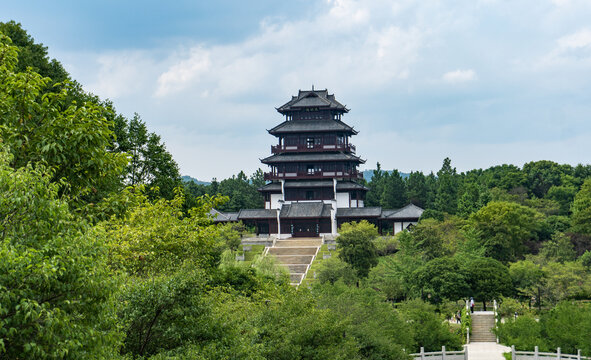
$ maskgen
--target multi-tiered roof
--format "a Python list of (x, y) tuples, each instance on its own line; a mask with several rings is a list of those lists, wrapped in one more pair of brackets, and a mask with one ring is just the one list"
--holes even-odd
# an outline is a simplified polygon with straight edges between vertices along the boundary
[[(297, 96), (293, 96), (291, 100), (276, 110), (285, 116), (285, 121), (267, 131), (278, 139), (278, 144), (271, 147), (272, 155), (260, 161), (270, 166), (272, 170), (265, 174), (265, 179), (273, 181), (284, 180), (357, 180), (362, 178), (362, 174), (358, 172), (357, 167), (366, 161), (355, 155), (356, 149), (349, 141), (350, 137), (358, 133), (354, 128), (344, 123), (341, 119), (343, 114), (349, 111), (346, 106), (337, 101), (334, 96), (326, 90), (318, 90), (304, 91), (300, 90)], [(308, 183), (312, 186), (321, 186), (321, 183)], [(349, 186), (358, 189), (364, 188), (359, 186)], [(324, 183), (332, 188), (332, 183)]]

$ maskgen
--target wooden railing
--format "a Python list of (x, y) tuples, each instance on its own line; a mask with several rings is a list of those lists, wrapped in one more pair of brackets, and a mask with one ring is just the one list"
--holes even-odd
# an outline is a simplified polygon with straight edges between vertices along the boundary
[(292, 172), (264, 173), (264, 180), (270, 180), (293, 179), (310, 179), (333, 178), (338, 178), (363, 179), (363, 173), (356, 171), (349, 172), (339, 171), (316, 171), (314, 172)]
[(271, 146), (271, 151), (273, 154), (291, 152), (309, 152), (332, 151), (345, 151), (353, 153), (357, 152), (356, 151), (356, 146), (349, 144), (316, 144), (312, 145), (304, 144), (298, 144), (296, 145), (277, 145)]
[(416, 360), (468, 360), (468, 352), (466, 347), (460, 351), (446, 351), (445, 346), (442, 346), (442, 351), (434, 352), (425, 352), (423, 347), (420, 348), (420, 353), (409, 354)]
[(514, 344), (511, 349), (511, 360), (546, 360), (550, 359), (575, 360), (591, 360), (591, 358), (587, 357), (581, 356), (581, 350), (578, 350), (577, 355), (566, 354), (562, 354), (560, 348), (557, 348), (557, 353), (545, 352), (539, 352), (537, 345), (533, 352), (529, 351), (516, 351)]

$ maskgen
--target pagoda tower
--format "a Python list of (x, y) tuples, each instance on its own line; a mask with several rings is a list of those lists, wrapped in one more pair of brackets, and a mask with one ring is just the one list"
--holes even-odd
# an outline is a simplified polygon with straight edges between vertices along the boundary
[(349, 139), (358, 133), (355, 129), (342, 121), (342, 116), (350, 111), (326, 90), (313, 90), (301, 91), (285, 104), (276, 109), (284, 117), (284, 121), (267, 132), (277, 138), (277, 143), (271, 147), (272, 155), (261, 160), (262, 163), (268, 165), (271, 170), (263, 175), (270, 183), (260, 188), (265, 200), (265, 209), (277, 211), (277, 223), (289, 229), (277, 229), (278, 233), (287, 233), (293, 236), (317, 236), (323, 233), (336, 233), (337, 221), (337, 208), (363, 208), (367, 188), (357, 182), (364, 177), (358, 170), (358, 166), (366, 161), (355, 155), (356, 149)]

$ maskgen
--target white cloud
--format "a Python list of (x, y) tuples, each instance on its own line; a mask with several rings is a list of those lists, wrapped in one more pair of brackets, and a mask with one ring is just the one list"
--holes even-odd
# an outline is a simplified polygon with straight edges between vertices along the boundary
[(447, 82), (452, 83), (460, 83), (472, 81), (477, 79), (476, 72), (471, 69), (465, 70), (461, 70), (457, 70), (448, 72), (442, 75), (442, 79)]

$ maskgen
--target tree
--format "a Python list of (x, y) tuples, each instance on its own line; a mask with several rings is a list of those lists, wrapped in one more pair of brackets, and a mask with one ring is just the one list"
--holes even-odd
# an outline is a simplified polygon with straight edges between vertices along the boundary
[(553, 261), (561, 263), (568, 261), (572, 261), (575, 259), (576, 255), (573, 244), (571, 242), (569, 237), (562, 233), (556, 233), (552, 235), (551, 240), (545, 242), (540, 250), (540, 255), (544, 257), (547, 261)]
[(438, 304), (446, 300), (456, 301), (469, 296), (469, 286), (467, 282), (467, 278), (464, 270), (456, 259), (451, 257), (439, 257), (428, 262), (423, 266), (417, 270), (416, 275), (419, 284), (423, 289), (424, 297), (427, 297), (427, 300), (433, 303)]
[(570, 174), (572, 173), (572, 167), (569, 165), (561, 165), (551, 161), (544, 160), (526, 163), (523, 167), (523, 172), (525, 173), (527, 181), (527, 186), (530, 193), (539, 198), (543, 198), (552, 186), (558, 186), (562, 185), (562, 179), (563, 175)]
[(483, 302), (484, 310), (486, 310), (486, 302), (501, 296), (507, 296), (511, 294), (512, 290), (511, 278), (507, 267), (497, 260), (490, 258), (480, 258), (472, 260), (467, 266), (468, 280), (475, 299)]
[(420, 300), (416, 299), (407, 301), (400, 304), (398, 308), (402, 318), (411, 324), (413, 336), (416, 343), (412, 351), (418, 352), (420, 347), (424, 347), (426, 351), (440, 351), (442, 346), (446, 346), (446, 349), (460, 349), (462, 345), (461, 337), (457, 334), (453, 334), (449, 327), (449, 323), (443, 321), (435, 311), (435, 307)]
[(363, 279), (367, 277), (371, 268), (377, 265), (377, 251), (373, 241), (378, 235), (376, 227), (368, 222), (364, 220), (359, 222), (344, 223), (339, 230), (339, 234), (337, 241), (340, 250), (339, 254), (339, 258), (352, 266), (356, 270), (359, 277)]
[(466, 218), (473, 213), (479, 210), (483, 205), (481, 199), (481, 192), (479, 186), (475, 183), (471, 182), (466, 185), (463, 193), (460, 197), (458, 201), (458, 215)]
[(145, 123), (141, 119), (137, 112), (132, 119), (128, 121), (122, 116), (115, 117), (115, 137), (113, 146), (116, 151), (128, 154), (129, 158), (129, 162), (126, 169), (125, 181), (128, 185), (135, 186), (140, 184), (145, 185), (148, 189), (157, 188), (158, 190), (157, 195), (169, 199), (174, 198), (174, 189), (181, 185), (181, 181), (178, 166), (162, 142), (160, 136), (154, 133), (149, 132)]
[(108, 359), (116, 358), (121, 338), (115, 319), (114, 293), (118, 284), (117, 278), (108, 270), (104, 239), (88, 232), (88, 225), (72, 214), (67, 203), (58, 198), (58, 185), (51, 181), (51, 173), (40, 166), (29, 165), (14, 169), (8, 165), (13, 161), (5, 148), (0, 148), (0, 357), (14, 359), (74, 359), (85, 358)]
[(570, 213), (572, 204), (575, 196), (577, 192), (577, 188), (573, 186), (561, 186), (553, 186), (547, 191), (546, 198), (553, 200), (559, 203), (560, 207), (560, 215), (567, 215)]
[(575, 197), (572, 208), (572, 225), (573, 231), (587, 235), (591, 235), (591, 178), (588, 178), (583, 184), (580, 190)]
[(428, 203), (428, 187), (426, 182), (426, 178), (422, 172), (411, 172), (406, 180), (406, 185), (407, 191), (408, 201), (422, 208), (426, 207)]
[(407, 205), (406, 187), (405, 183), (400, 174), (395, 168), (390, 174), (386, 174), (385, 179), (385, 185), (383, 191), (381, 195), (380, 202), (383, 207), (397, 209)]
[(72, 87), (65, 83), (59, 92), (42, 93), (48, 88), (49, 78), (45, 78), (29, 69), (24, 72), (16, 72), (16, 49), (7, 37), (0, 35), (0, 58), (3, 59), (0, 65), (0, 117), (2, 121), (0, 128), (0, 136), (12, 152), (11, 166), (15, 168), (23, 167), (30, 163), (44, 164), (52, 169), (53, 181), (61, 183), (60, 194), (68, 196), (83, 204), (99, 201), (110, 192), (118, 188), (120, 184), (120, 176), (127, 159), (121, 154), (112, 153), (108, 149), (113, 132), (110, 123), (105, 117), (106, 109), (92, 102), (75, 103), (65, 106)]
[(18, 60), (16, 70), (19, 72), (26, 72), (27, 67), (31, 67), (33, 71), (38, 73), (44, 77), (49, 77), (53, 83), (59, 83), (69, 79), (69, 75), (58, 61), (54, 59), (49, 60), (47, 48), (41, 44), (36, 44), (33, 38), (22, 28), (21, 24), (14, 21), (10, 21), (5, 23), (0, 22), (0, 32), (6, 35), (12, 40), (12, 44), (18, 48)]
[(435, 201), (435, 207), (437, 210), (451, 214), (455, 214), (457, 210), (458, 198), (458, 190), (459, 186), (458, 181), (458, 176), (455, 168), (451, 168), (451, 160), (445, 157), (442, 167), (437, 173), (438, 187), (437, 195)]
[(367, 192), (365, 202), (367, 206), (381, 206), (381, 197), (384, 191), (385, 185), (385, 176), (388, 174), (382, 170), (379, 161), (376, 165), (376, 169), (373, 171), (373, 175), (368, 185), (368, 187), (371, 189)]
[(538, 307), (541, 308), (542, 289), (545, 277), (545, 274), (540, 265), (536, 264), (530, 260), (521, 260), (510, 265), (509, 272), (515, 289), (523, 296), (527, 297), (531, 308), (531, 300), (534, 296), (537, 300)]
[(256, 186), (246, 175), (242, 170), (237, 175), (227, 179), (222, 180), (219, 184), (219, 193), (229, 198), (229, 201), (222, 206), (219, 210), (228, 211), (239, 211), (240, 209), (257, 208), (262, 208), (264, 204), (262, 194), (256, 190), (260, 184), (260, 169), (250, 178), (258, 182)]
[(537, 231), (541, 225), (542, 215), (535, 211), (527, 207), (511, 202), (500, 202), (494, 201), (489, 203), (471, 216), (470, 221), (474, 229), (480, 232), (481, 242), (486, 251), (485, 254), (496, 259), (504, 262), (516, 260), (523, 255), (526, 249), (525, 242), (537, 239)]
[(215, 238), (221, 238), (220, 229), (212, 225), (207, 213), (214, 207), (226, 200), (226, 198), (205, 196), (201, 198), (198, 205), (190, 210), (188, 216), (182, 216), (183, 196), (179, 194), (171, 200), (162, 199), (150, 200), (140, 193), (139, 205), (129, 211), (128, 217), (122, 218), (114, 218), (101, 223), (94, 230), (99, 233), (104, 233), (109, 240), (110, 260), (111, 266), (115, 269), (122, 270), (132, 275), (142, 277), (165, 273), (171, 273), (177, 270), (183, 263), (188, 262), (200, 268), (205, 269), (211, 268), (217, 265), (224, 245), (219, 242), (215, 243)]

